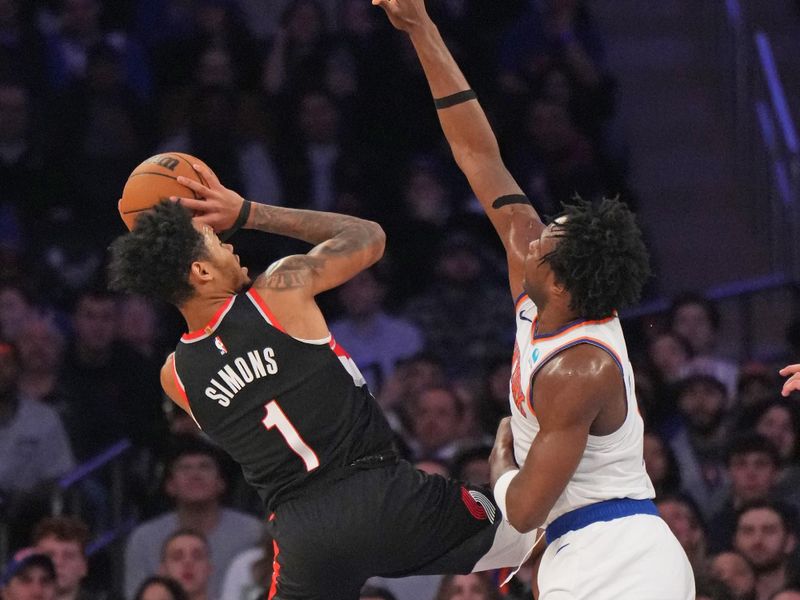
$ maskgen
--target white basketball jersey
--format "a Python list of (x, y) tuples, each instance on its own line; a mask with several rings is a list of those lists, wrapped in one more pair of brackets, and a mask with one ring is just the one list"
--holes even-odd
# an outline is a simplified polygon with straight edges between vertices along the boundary
[(537, 308), (527, 295), (523, 295), (516, 304), (517, 329), (512, 368), (510, 398), (515, 457), (518, 464), (522, 466), (539, 428), (532, 396), (531, 382), (537, 371), (559, 352), (579, 344), (591, 344), (604, 350), (613, 358), (619, 367), (624, 381), (628, 406), (626, 419), (618, 430), (606, 436), (589, 435), (586, 447), (575, 472), (546, 519), (545, 526), (561, 515), (579, 507), (614, 498), (646, 499), (655, 497), (654, 489), (645, 470), (643, 458), (643, 421), (638, 410), (634, 388), (634, 378), (618, 316), (595, 321), (577, 320), (554, 332), (542, 335), (536, 333)]

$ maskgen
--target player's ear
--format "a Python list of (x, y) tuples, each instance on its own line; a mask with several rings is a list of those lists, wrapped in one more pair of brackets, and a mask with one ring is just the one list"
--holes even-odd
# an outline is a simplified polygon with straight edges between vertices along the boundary
[(209, 281), (213, 278), (213, 274), (210, 269), (210, 262), (199, 260), (193, 262), (190, 267), (189, 282), (193, 285), (201, 284)]

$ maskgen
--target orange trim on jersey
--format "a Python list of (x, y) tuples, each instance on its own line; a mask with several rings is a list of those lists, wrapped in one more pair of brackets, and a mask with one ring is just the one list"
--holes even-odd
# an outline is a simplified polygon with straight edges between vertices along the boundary
[(277, 592), (277, 586), (278, 578), (280, 570), (280, 566), (277, 560), (279, 553), (279, 548), (277, 542), (273, 539), (273, 571), (270, 589), (266, 600), (273, 600)]
[(556, 330), (555, 332), (546, 334), (536, 334), (536, 327), (538, 320), (538, 315), (534, 318), (533, 325), (531, 329), (532, 340), (550, 340), (564, 335), (580, 327), (591, 325), (599, 325), (607, 323), (617, 318), (617, 314), (616, 312), (610, 317), (597, 320), (581, 320), (571, 325), (567, 325), (563, 330)]
[(531, 374), (531, 379), (528, 393), (526, 397), (526, 404), (529, 409), (534, 414), (534, 410), (532, 405), (533, 381), (538, 372), (542, 368), (553, 358), (563, 350), (585, 343), (599, 347), (609, 353), (615, 361), (620, 369), (623, 380), (623, 385), (625, 385), (625, 379), (623, 367), (621, 359), (617, 353), (604, 342), (596, 338), (586, 336), (569, 341), (563, 345), (556, 348), (548, 354), (540, 365), (537, 366)]
[(270, 324), (285, 334), (286, 332), (282, 326), (269, 308), (267, 304), (260, 294), (253, 288), (251, 288), (245, 293), (254, 301), (258, 308), (262, 311), (263, 315)]
[(515, 303), (515, 310), (526, 300), (529, 298), (527, 294), (523, 292), (517, 299)]
[(207, 324), (203, 328), (182, 335), (181, 340), (184, 341), (195, 341), (211, 334), (218, 326), (223, 316), (231, 306), (236, 296), (231, 296), (218, 310)]

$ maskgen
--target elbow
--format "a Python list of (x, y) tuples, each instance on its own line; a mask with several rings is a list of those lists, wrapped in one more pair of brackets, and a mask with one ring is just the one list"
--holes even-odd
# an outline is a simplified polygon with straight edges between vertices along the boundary
[(372, 250), (372, 262), (373, 264), (382, 258), (385, 252), (386, 240), (386, 234), (382, 227), (378, 223), (371, 221), (367, 221), (370, 232), (369, 236), (371, 241), (370, 246)]

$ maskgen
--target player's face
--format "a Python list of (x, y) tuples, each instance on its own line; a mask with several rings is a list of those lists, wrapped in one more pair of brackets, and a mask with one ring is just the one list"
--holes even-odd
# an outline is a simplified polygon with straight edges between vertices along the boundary
[(220, 284), (235, 292), (250, 284), (247, 268), (240, 265), (239, 256), (234, 253), (232, 245), (222, 242), (210, 227), (202, 225), (199, 227), (204, 237), (211, 262), (220, 275)]
[(205, 590), (211, 573), (211, 563), (207, 545), (198, 537), (191, 535), (180, 535), (170, 541), (164, 553), (161, 568), (163, 574), (177, 580), (190, 597), (191, 597)]
[(77, 542), (61, 540), (52, 536), (40, 540), (37, 545), (37, 549), (51, 558), (56, 568), (57, 580), (57, 586), (59, 594), (64, 594), (75, 591), (87, 573), (87, 563), (80, 546)]
[(56, 596), (56, 585), (55, 581), (46, 570), (39, 566), (30, 566), (14, 577), (11, 580), (6, 586), (2, 588), (2, 596), (3, 600), (54, 600)]
[(542, 232), (539, 238), (532, 240), (529, 244), (524, 266), (523, 285), (525, 291), (538, 306), (542, 307), (545, 303), (549, 290), (555, 282), (554, 274), (548, 263), (542, 259), (555, 249), (558, 238), (558, 223), (554, 222), (546, 227)]
[(794, 548), (794, 537), (786, 531), (779, 515), (767, 508), (760, 508), (747, 511), (740, 516), (734, 538), (734, 548), (749, 561), (757, 573), (771, 570), (779, 566)]

